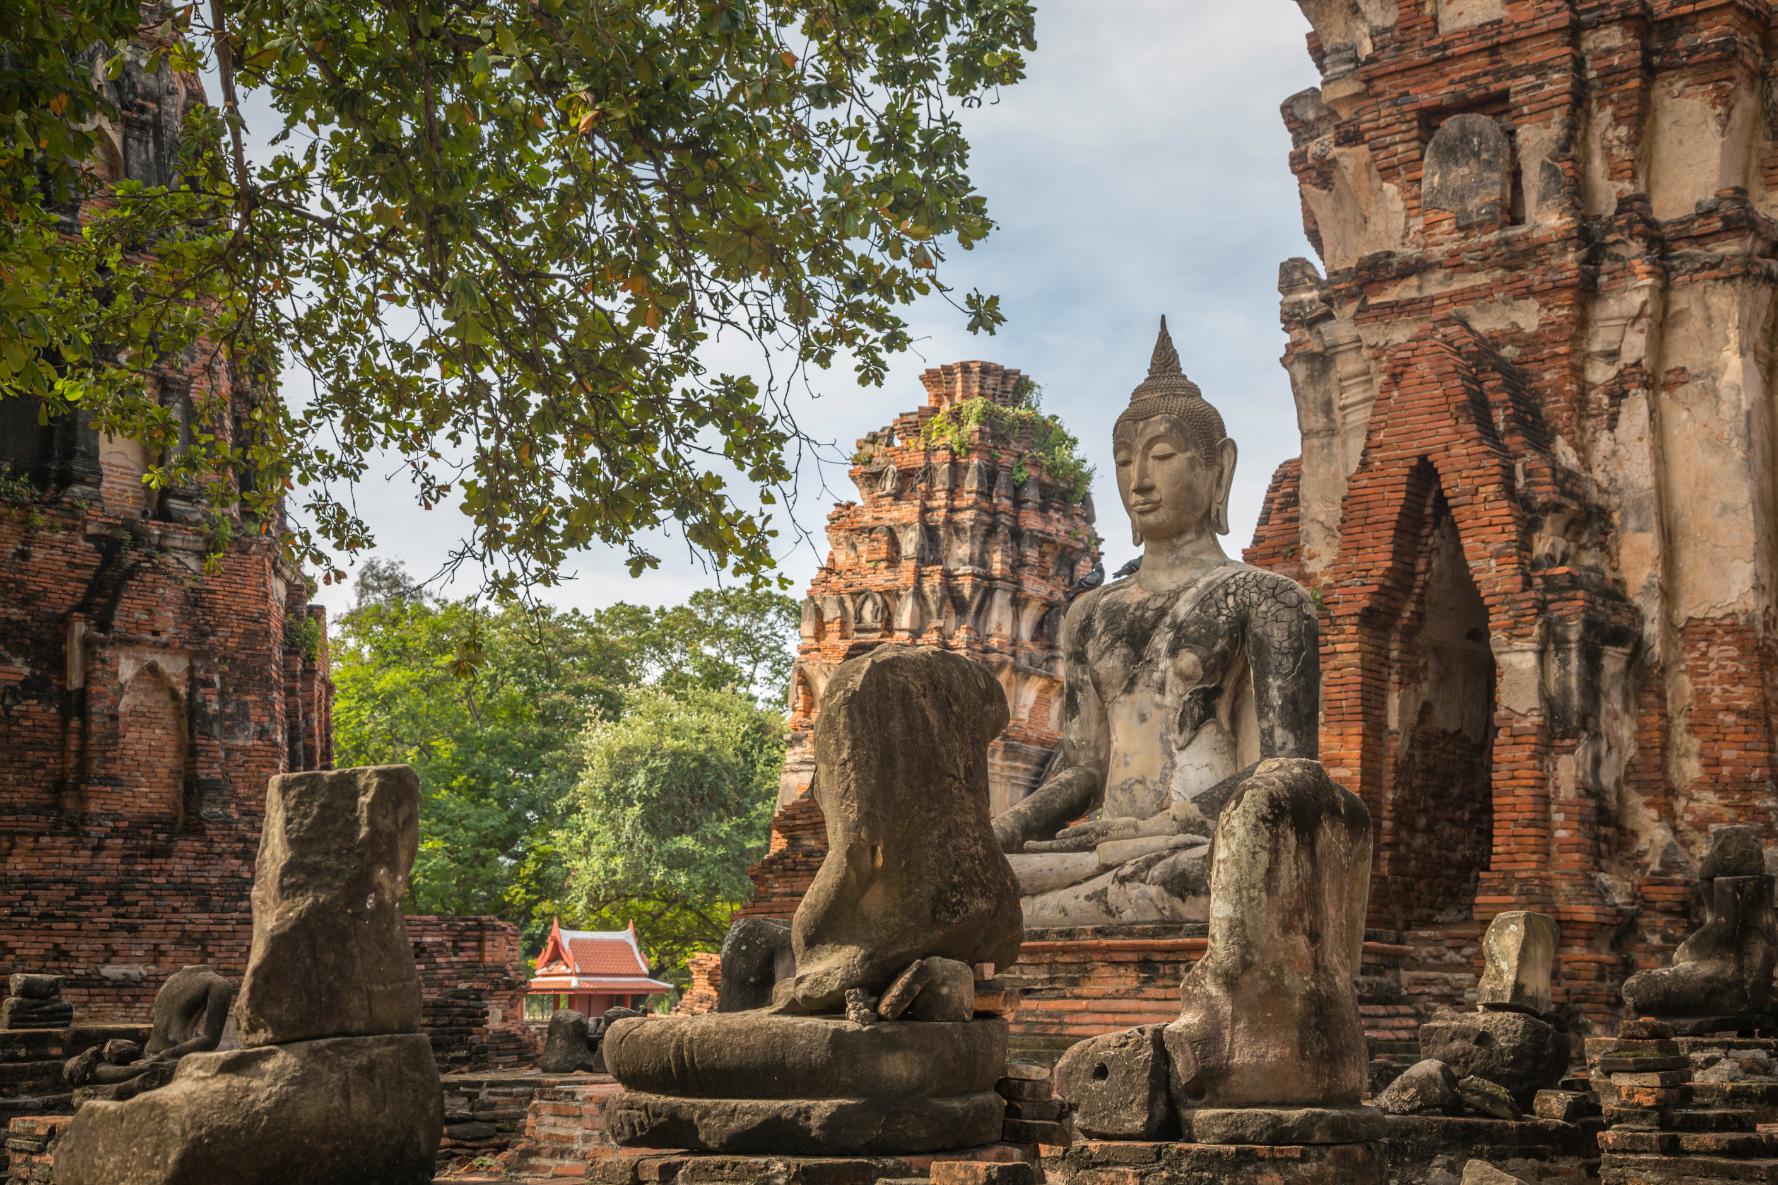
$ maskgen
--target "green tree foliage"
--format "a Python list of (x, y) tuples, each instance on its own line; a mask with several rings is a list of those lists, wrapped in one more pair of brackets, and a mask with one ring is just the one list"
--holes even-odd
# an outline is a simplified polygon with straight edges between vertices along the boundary
[[(458, 558), (487, 564), (495, 591), (553, 582), (566, 555), (595, 542), (627, 546), (636, 570), (655, 564), (636, 535), (674, 522), (690, 544), (736, 574), (770, 571), (774, 493), (789, 479), (785, 444), (797, 433), (778, 384), (708, 368), (703, 348), (722, 334), (799, 369), (847, 360), (872, 384), (911, 339), (898, 310), (923, 293), (947, 292), (938, 270), (950, 245), (968, 248), (992, 229), (955, 112), (1022, 78), (1035, 15), (1026, 0), (323, 0), (161, 0), (77, 0), (3, 5), (8, 39), (0, 49), (0, 397), (34, 398), (45, 417), (83, 408), (102, 426), (149, 442), (156, 484), (226, 483), (265, 524), (288, 491), (305, 511), (295, 543), (312, 564), (371, 540), (348, 495), (374, 457), (395, 457), (427, 507), (458, 500), (468, 520)], [(99, 119), (117, 120), (103, 84), (134, 56), (144, 70), (216, 68), (220, 108), (193, 114), (171, 186), (130, 181), (78, 228), (64, 216), (89, 187)], [(265, 392), (294, 363), (302, 378), (225, 434), (226, 406), (202, 400), (190, 447), (171, 448), (176, 427), (150, 379), (160, 359), (212, 348), (228, 352), (237, 376)], [(973, 292), (957, 301), (976, 330), (1001, 322), (997, 299)], [(749, 511), (729, 493), (738, 480), (766, 506)], [(270, 108), (269, 126), (247, 128), (242, 112)]]
[[(358, 603), (336, 625), (333, 651), (335, 760), (341, 765), (407, 762), (417, 769), (422, 785), (421, 844), (410, 887), (410, 908), (423, 913), (494, 914), (519, 922), (535, 947), (554, 912), (564, 912), (563, 891), (569, 865), (558, 834), (573, 818), (574, 788), (583, 768), (580, 735), (590, 721), (623, 720), (639, 697), (725, 692), (730, 700), (762, 693), (779, 700), (788, 674), (796, 613), (794, 602), (778, 594), (705, 589), (687, 605), (659, 610), (623, 604), (593, 613), (482, 604), (427, 595), (398, 566), (371, 560), (358, 575)], [(782, 728), (783, 719), (748, 702), (748, 711)]]
[(685, 956), (717, 947), (750, 888), (744, 869), (764, 854), (785, 744), (784, 719), (731, 692), (694, 689), (639, 688), (622, 719), (594, 721), (583, 736), (583, 768), (560, 844), (569, 868), (569, 906), (592, 926), (616, 929), (633, 919), (668, 976), (682, 977)]

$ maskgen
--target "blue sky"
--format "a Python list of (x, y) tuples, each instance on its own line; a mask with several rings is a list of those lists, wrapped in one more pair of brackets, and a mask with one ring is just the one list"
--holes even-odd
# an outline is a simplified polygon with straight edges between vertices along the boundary
[[(1288, 380), (1278, 361), (1286, 341), (1278, 325), (1277, 267), (1284, 258), (1313, 254), (1303, 235), (1279, 103), (1317, 80), (1302, 41), (1308, 24), (1289, 0), (1038, 0), (1038, 41), (1027, 81), (964, 117), (974, 149), (973, 171), (1000, 229), (974, 252), (952, 252), (947, 278), (960, 292), (976, 287), (999, 294), (1009, 321), (994, 338), (966, 333), (963, 316), (936, 298), (915, 307), (908, 317), (917, 341), (881, 389), (860, 389), (846, 371), (814, 376), (817, 398), (797, 394), (794, 411), (807, 432), (850, 453), (854, 440), (924, 401), (918, 373), (942, 362), (981, 357), (1023, 370), (1044, 385), (1044, 407), (1064, 419), (1100, 472), (1093, 492), (1108, 558), (1115, 566), (1133, 554), (1110, 472), (1109, 437), (1115, 415), (1145, 372), (1158, 317), (1167, 314), (1186, 369), (1219, 408), (1241, 449), (1228, 549), (1246, 544), (1271, 470), (1299, 450)], [(618, 550), (587, 552), (572, 565), (573, 579), (548, 599), (589, 610), (619, 600), (665, 604), (718, 581), (672, 539), (650, 541), (664, 567), (632, 580)], [(452, 508), (421, 511), (399, 477), (367, 480), (357, 497), (379, 540), (378, 555), (401, 560), (418, 576), (435, 571), (465, 523)], [(805, 467), (795, 515), (813, 539), (797, 545), (786, 523), (782, 567), (800, 591), (825, 557), (824, 520), (834, 500), (854, 494), (841, 466)], [(350, 604), (348, 589), (323, 589), (320, 599), (336, 612)], [(453, 592), (473, 591), (466, 576)]]

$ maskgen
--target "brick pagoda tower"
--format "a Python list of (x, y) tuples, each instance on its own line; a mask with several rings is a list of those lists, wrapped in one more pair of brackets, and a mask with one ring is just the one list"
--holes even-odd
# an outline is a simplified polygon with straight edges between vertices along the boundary
[(1039, 455), (1043, 437), (1060, 431), (1053, 421), (1021, 406), (1032, 385), (1020, 372), (973, 360), (930, 369), (922, 375), (928, 403), (860, 441), (850, 474), (862, 501), (839, 504), (829, 517), (830, 558), (812, 581), (803, 609), (800, 646), (790, 682), (791, 735), (770, 853), (752, 872), (757, 889), (747, 914), (790, 917), (826, 853), (821, 811), (807, 794), (813, 775), (811, 732), (822, 689), (838, 664), (885, 641), (914, 642), (956, 650), (989, 667), (1005, 689), (1013, 721), (989, 751), (993, 810), (1002, 811), (1036, 787), (1055, 752), (1061, 724), (1059, 630), (1070, 592), (1098, 561), (1092, 508), (1083, 477), (1047, 473)]
[[(213, 535), (195, 490), (151, 491), (140, 479), (149, 459), (136, 442), (102, 436), (80, 417), (62, 417), (41, 428), (34, 398), (0, 398), (0, 766), (0, 973), (37, 970), (65, 974), (80, 1020), (142, 1019), (163, 978), (187, 963), (210, 963), (233, 976), (244, 966), (251, 929), (249, 897), (268, 777), (331, 764), (330, 686), (323, 610), (310, 604), (306, 577), (283, 559), (276, 539), (238, 528), (214, 571), (204, 566)], [(144, 71), (134, 57), (114, 86), (121, 126), (107, 127), (96, 167), (101, 180), (166, 184), (173, 171), (181, 118), (203, 95), (196, 77)], [(189, 422), (196, 400), (220, 396), (241, 416), (249, 399), (219, 352), (201, 345), (195, 357), (164, 368), (157, 381), (163, 403)]]
[(1751, 822), (1777, 840), (1774, 715), (1778, 681), (1778, 407), (1774, 407), (1778, 154), (1770, 91), (1778, 24), (1768, 0), (1298, 0), (1315, 28), (1308, 45), (1324, 81), (1285, 103), (1306, 227), (1327, 271), (1295, 259), (1282, 268), (1283, 321), (1304, 452), (1276, 474), (1250, 560), (1300, 577), (1324, 602), (1323, 761), (1370, 804), (1379, 829), (1372, 924), (1399, 929), (1418, 951), (1406, 978), (1427, 1003), (1460, 998), (1478, 972), (1477, 929), (1501, 909), (1530, 908), (1556, 915), (1563, 929), (1558, 991), (1596, 1022), (1615, 1014), (1622, 976), (1665, 955), (1691, 903), (1691, 876), (1712, 825)]

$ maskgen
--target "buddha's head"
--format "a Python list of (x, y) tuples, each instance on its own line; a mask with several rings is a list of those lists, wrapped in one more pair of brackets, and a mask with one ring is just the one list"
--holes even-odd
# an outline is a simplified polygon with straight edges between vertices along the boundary
[(1163, 317), (1148, 377), (1133, 393), (1128, 407), (1115, 424), (1113, 441), (1118, 489), (1131, 520), (1135, 544), (1228, 532), (1228, 503), (1236, 462), (1236, 445), (1227, 436), (1221, 416), (1203, 397), (1200, 388), (1185, 376)]

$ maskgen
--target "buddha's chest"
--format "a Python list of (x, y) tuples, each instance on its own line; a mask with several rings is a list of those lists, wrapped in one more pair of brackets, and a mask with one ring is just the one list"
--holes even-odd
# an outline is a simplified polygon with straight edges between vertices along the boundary
[(1100, 602), (1095, 629), (1086, 640), (1085, 656), (1101, 700), (1109, 706), (1130, 695), (1177, 706), (1194, 697), (1213, 701), (1239, 664), (1246, 640), (1241, 624), (1222, 611), (1221, 598), (1190, 595), (1191, 590), (1169, 597), (1147, 594), (1133, 587), (1113, 590)]

